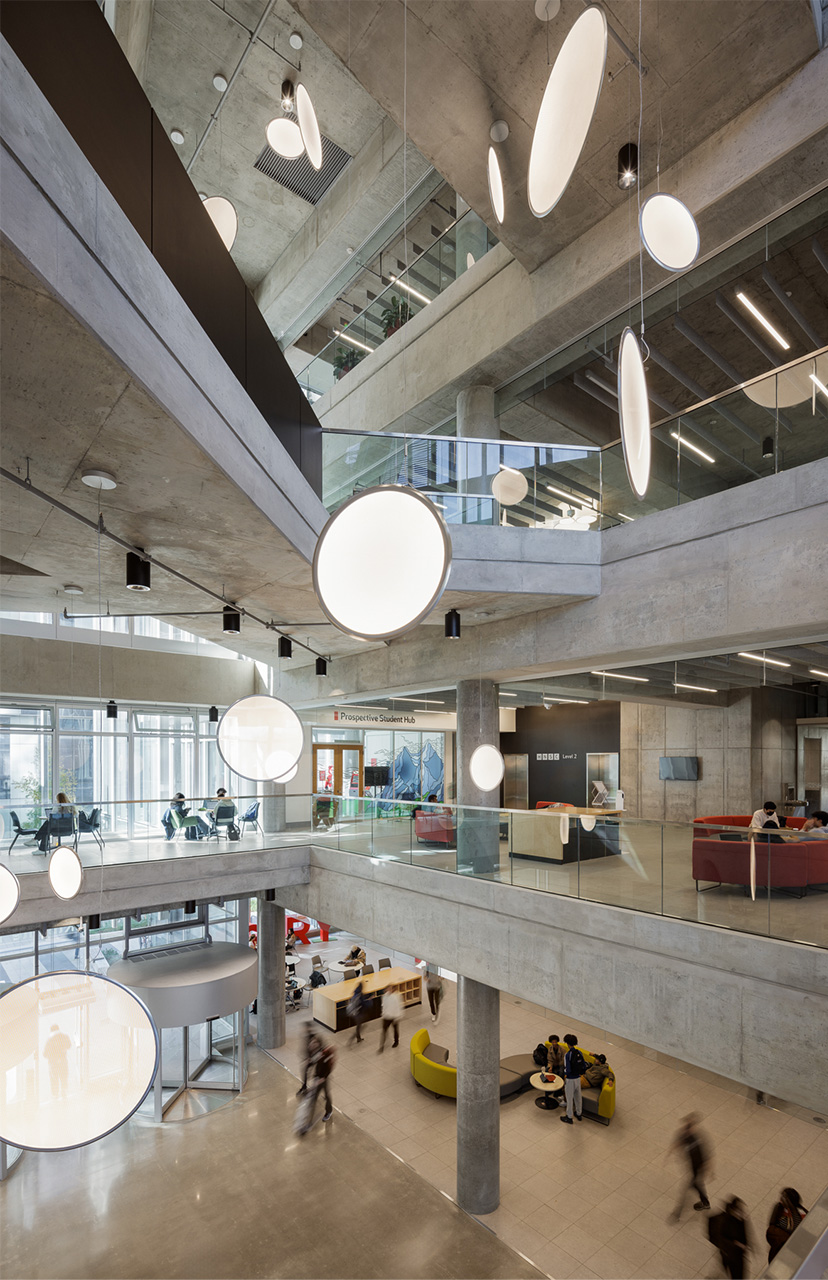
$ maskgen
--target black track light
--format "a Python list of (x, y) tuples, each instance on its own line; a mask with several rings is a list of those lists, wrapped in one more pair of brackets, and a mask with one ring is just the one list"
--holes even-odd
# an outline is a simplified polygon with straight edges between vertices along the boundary
[(149, 561), (142, 558), (137, 552), (127, 552), (126, 559), (126, 585), (128, 589), (136, 591), (149, 591), (151, 587), (151, 566)]
[(194, 914), (196, 909), (196, 905), (195, 900), (186, 900), (184, 906), (184, 910), (186, 915), (190, 915)]
[(318, 676), (327, 676), (327, 660), (322, 657), (318, 657), (315, 664), (316, 674)]
[(762, 448), (762, 455), (763, 459), (774, 458), (774, 440), (772, 436), (768, 436), (764, 438)]
[(264, 900), (270, 902), (274, 902), (276, 897), (276, 893), (275, 889), (267, 889), (264, 894)]
[(223, 623), (222, 630), (225, 635), (237, 636), (241, 634), (241, 614), (230, 606), (224, 606), (223, 611)]
[(101, 918), (99, 914), (92, 914), (87, 919), (87, 923), (89, 931), (95, 931), (100, 929), (101, 925)]
[(451, 639), (459, 639), (461, 634), (461, 626), (460, 613), (455, 609), (451, 609), (445, 616), (445, 637)]
[(116, 702), (111, 698), (106, 705), (106, 714), (108, 720), (117, 720), (118, 716), (118, 708)]
[(217, 706), (210, 706), (208, 714), (208, 719), (209, 723), (218, 723), (219, 719), (219, 714)]
[(279, 636), (278, 655), (280, 659), (288, 659), (292, 658), (293, 647), (292, 642), (287, 636)]
[(618, 154), (618, 167), (617, 182), (620, 189), (627, 190), (634, 186), (638, 180), (638, 146), (634, 143), (630, 142), (621, 147)]

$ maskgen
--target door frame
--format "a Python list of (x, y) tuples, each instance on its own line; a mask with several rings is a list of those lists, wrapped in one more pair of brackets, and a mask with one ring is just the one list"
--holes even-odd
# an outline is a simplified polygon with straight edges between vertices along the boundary
[(364, 790), (364, 747), (362, 743), (334, 742), (336, 743), (312, 743), (313, 794), (319, 793), (318, 779), (318, 751), (334, 751), (334, 771), (332, 795), (343, 797), (343, 752), (349, 750), (358, 752), (358, 795), (362, 798)]

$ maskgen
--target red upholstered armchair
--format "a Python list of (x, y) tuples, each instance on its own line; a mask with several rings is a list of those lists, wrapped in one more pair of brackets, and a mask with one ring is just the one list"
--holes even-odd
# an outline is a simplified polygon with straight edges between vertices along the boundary
[(435, 843), (454, 844), (456, 840), (456, 828), (453, 814), (450, 808), (445, 808), (438, 811), (424, 812), (419, 809), (414, 811), (415, 834), (418, 842), (423, 843)]
[[(710, 882), (710, 886), (725, 884), (748, 886), (750, 882), (750, 842), (747, 833), (751, 818), (739, 815), (700, 818), (695, 820), (697, 832), (694, 836), (692, 850), (692, 873), (698, 891), (700, 882)], [(828, 884), (828, 842), (817, 841), (797, 842), (766, 842), (757, 833), (756, 842), (756, 888), (800, 889), (803, 893), (809, 886)], [(718, 826), (737, 826), (745, 828), (745, 837), (741, 840), (735, 835), (729, 840), (726, 832), (716, 832)], [(802, 828), (805, 818), (788, 818), (786, 826)]]

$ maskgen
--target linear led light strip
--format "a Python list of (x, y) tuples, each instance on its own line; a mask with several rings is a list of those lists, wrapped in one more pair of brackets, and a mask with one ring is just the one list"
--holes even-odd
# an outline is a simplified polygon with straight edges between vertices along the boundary
[(597, 505), (597, 501), (591, 497), (583, 496), (577, 496), (560, 490), (546, 483), (546, 488), (551, 492), (556, 494), (566, 499), (570, 504), (579, 504), (582, 506), (586, 503), (590, 503), (593, 507)]
[(634, 522), (634, 518), (628, 516), (623, 513), (617, 512), (617, 516), (622, 519), (629, 522)]
[(678, 682), (674, 682), (674, 687), (677, 688), (695, 691), (714, 693), (718, 693), (717, 689), (707, 687), (697, 686), (690, 684), (686, 684)]
[(782, 668), (790, 668), (791, 664), (788, 662), (768, 657), (758, 654), (743, 652), (739, 652), (737, 656), (755, 661), (772, 665)]
[(809, 377), (818, 389), (828, 398), (828, 387), (818, 378), (816, 374), (812, 373), (808, 375)]
[(742, 304), (765, 329), (784, 350), (790, 350), (790, 345), (773, 325), (746, 296), (743, 292), (737, 292), (736, 297)]
[(424, 702), (431, 702), (435, 705), (446, 705), (443, 700), (432, 699), (427, 697), (414, 698), (410, 697), (398, 697), (391, 700), (395, 702), (398, 701), (415, 702), (419, 703)]
[(430, 303), (431, 299), (415, 289), (404, 281), (397, 277), (391, 276), (390, 278), (392, 282), (426, 305)]
[(630, 681), (648, 683), (648, 678), (639, 677), (618, 673), (614, 673), (603, 671), (593, 671), (589, 674), (596, 676), (615, 679), (621, 679)]
[(346, 342), (371, 354), (376, 349), (364, 343), (339, 330), (334, 329), (334, 334)]
[(547, 695), (543, 695), (544, 704), (551, 703), (576, 705), (589, 705), (589, 700), (585, 700), (553, 697)]
[(825, 678), (828, 678), (828, 672), (817, 669), (809, 669), (809, 673), (818, 676)]
[(679, 435), (676, 431), (670, 431), (671, 437), (678, 441), (679, 445), (688, 448), (710, 463), (714, 463), (715, 459), (684, 437)]

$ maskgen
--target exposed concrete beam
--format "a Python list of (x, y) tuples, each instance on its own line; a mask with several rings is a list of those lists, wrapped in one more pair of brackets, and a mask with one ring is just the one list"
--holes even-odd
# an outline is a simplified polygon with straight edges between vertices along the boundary
[(113, 29), (115, 35), (142, 87), (146, 87), (146, 77), (155, 5), (155, 0), (111, 0), (114, 11), (114, 22), (110, 15), (110, 5), (106, 6), (105, 13)]

